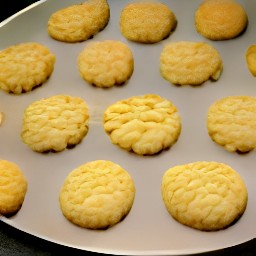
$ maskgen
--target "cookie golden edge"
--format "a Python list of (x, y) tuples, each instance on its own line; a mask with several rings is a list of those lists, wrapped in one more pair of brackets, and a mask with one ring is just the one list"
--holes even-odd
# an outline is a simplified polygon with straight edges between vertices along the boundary
[[(165, 171), (162, 177), (161, 190), (163, 203), (167, 211), (171, 216), (175, 220), (179, 223), (191, 228), (203, 231), (217, 231), (226, 229), (235, 224), (242, 216), (246, 210), (248, 199), (248, 194), (246, 185), (240, 174), (230, 166), (221, 162), (211, 161), (198, 161), (186, 164), (178, 165), (172, 167)], [(204, 182), (206, 186), (202, 186), (202, 182), (196, 183), (195, 177), (192, 176), (197, 176), (197, 178)], [(217, 169), (215, 177), (213, 175), (210, 180), (207, 175), (207, 171), (211, 175)], [(218, 204), (216, 198), (219, 196), (225, 199)], [(183, 172), (186, 179), (179, 178)], [(229, 188), (222, 186), (221, 181), (225, 183)], [(179, 207), (176, 207), (175, 203), (180, 203)], [(204, 200), (209, 195), (209, 201)], [(196, 190), (198, 190), (199, 194), (196, 194)], [(229, 186), (233, 186), (231, 190)], [(210, 212), (214, 210), (214, 214)], [(221, 179), (217, 176), (222, 176)], [(174, 176), (177, 174), (178, 178)], [(224, 197), (228, 194), (227, 198)], [(219, 191), (217, 191), (219, 185)], [(202, 190), (205, 195), (203, 195)]]
[(119, 165), (109, 160), (93, 160), (78, 167), (71, 171), (66, 177), (64, 182), (61, 187), (59, 194), (59, 204), (61, 212), (66, 219), (72, 223), (83, 228), (95, 230), (105, 230), (123, 221), (131, 211), (134, 201), (136, 192), (135, 185), (131, 176), (128, 172)]

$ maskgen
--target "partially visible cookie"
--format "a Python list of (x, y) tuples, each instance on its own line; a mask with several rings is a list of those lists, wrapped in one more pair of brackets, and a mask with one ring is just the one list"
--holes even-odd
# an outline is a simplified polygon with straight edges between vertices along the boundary
[(23, 142), (29, 146), (33, 150), (37, 152), (62, 151), (67, 148), (74, 146), (82, 141), (82, 140), (88, 131), (88, 124), (89, 116), (87, 104), (81, 97), (72, 97), (68, 95), (56, 95), (50, 97), (41, 99), (30, 104), (24, 111), (21, 135)]
[(6, 160), (0, 160), (0, 215), (12, 215), (19, 211), (22, 206), (27, 190), (27, 181), (23, 173), (20, 169), (16, 164)]
[(115, 85), (121, 85), (127, 81), (131, 76), (133, 72), (134, 66), (134, 61), (132, 53), (129, 47), (125, 44), (119, 41), (109, 40), (104, 41), (89, 43), (79, 55), (78, 60), (78, 64), (80, 75), (89, 83), (99, 87), (109, 88)]
[(53, 13), (50, 17), (48, 21), (48, 32), (51, 37), (57, 40), (71, 43), (84, 41), (92, 37), (105, 28), (108, 23), (110, 16), (110, 11), (109, 6), (107, 0), (88, 0), (81, 4), (77, 4), (66, 7), (59, 10)]
[(252, 45), (250, 46), (249, 46), (246, 52), (246, 58), (247, 66), (249, 70), (253, 76), (256, 76), (256, 45)]
[(177, 107), (171, 101), (154, 94), (145, 94), (147, 95), (135, 96), (117, 102), (109, 106), (104, 113), (104, 129), (109, 136), (113, 144), (115, 144), (128, 151), (132, 151), (140, 155), (152, 155), (171, 147), (177, 140), (181, 131), (181, 122)]
[(166, 5), (159, 2), (139, 2), (135, 3), (131, 3), (125, 6), (122, 11), (120, 17), (120, 29), (123, 36), (132, 41), (143, 43), (155, 43), (160, 41), (164, 39), (169, 36), (171, 32), (175, 29), (177, 22), (176, 17), (173, 11)]
[(243, 8), (241, 4), (234, 0), (204, 0), (197, 9), (195, 13), (195, 26), (197, 31), (202, 35), (207, 38), (211, 40), (225, 40), (234, 38), (241, 34), (247, 27), (248, 19), (245, 9)]
[(245, 211), (247, 203), (247, 188), (241, 176), (236, 171), (226, 164), (215, 162), (201, 161), (172, 167), (165, 172), (162, 179), (162, 195), (165, 206), (171, 216), (179, 222), (192, 228), (207, 231), (212, 231), (226, 228), (235, 222)]
[(256, 147), (256, 98), (248, 96), (228, 96), (216, 101), (209, 107), (207, 115), (207, 127), (209, 135), (213, 141), (222, 146), (229, 151), (234, 152), (248, 152), (252, 150)]
[(55, 62), (55, 55), (45, 46), (41, 44), (33, 42), (27, 42), (13, 45), (1, 51), (0, 52), (0, 88), (5, 91), (9, 93), (20, 94), (24, 92), (28, 92), (37, 86), (41, 85), (49, 78), (53, 71)]
[(105, 229), (118, 223), (128, 215), (132, 207), (135, 196), (135, 187), (132, 178), (129, 173), (120, 166), (110, 161), (100, 160), (96, 160), (80, 166), (68, 174), (61, 189), (59, 198), (61, 211), (66, 218), (73, 223), (79, 226), (90, 229)]
[(218, 51), (214, 47), (207, 43), (203, 42), (198, 42), (180, 41), (178, 42), (172, 42), (165, 45), (161, 53), (160, 58), (160, 71), (163, 78), (176, 85), (199, 85), (203, 83), (209, 79), (214, 80), (218, 80), (222, 72), (223, 66), (221, 57)]

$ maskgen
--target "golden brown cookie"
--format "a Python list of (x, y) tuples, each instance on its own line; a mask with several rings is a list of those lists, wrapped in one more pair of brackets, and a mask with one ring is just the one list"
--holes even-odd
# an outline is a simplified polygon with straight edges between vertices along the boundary
[(20, 94), (24, 92), (28, 92), (37, 86), (41, 85), (49, 78), (53, 71), (55, 62), (55, 55), (45, 46), (41, 44), (33, 42), (27, 42), (13, 45), (1, 51), (0, 52), (0, 88), (5, 91), (9, 93)]
[(99, 87), (109, 88), (115, 85), (121, 85), (127, 81), (131, 76), (133, 72), (134, 66), (134, 61), (132, 53), (129, 47), (125, 44), (119, 41), (109, 40), (104, 41), (89, 43), (79, 55), (78, 60), (78, 64), (80, 75), (89, 83)]
[(53, 13), (50, 17), (48, 21), (48, 32), (51, 37), (57, 40), (71, 43), (84, 41), (90, 38), (95, 35), (100, 31), (104, 29), (108, 23), (110, 16), (110, 11), (108, 3), (106, 0), (88, 0), (84, 2), (85, 3), (72, 5), (61, 9)]
[(22, 206), (27, 190), (27, 181), (23, 173), (20, 169), (15, 163), (5, 160), (0, 160), (0, 214), (5, 215), (12, 215), (19, 211)]
[(246, 55), (246, 60), (247, 66), (250, 72), (253, 76), (256, 76), (256, 45), (251, 45), (247, 48)]
[(234, 38), (241, 34), (247, 27), (248, 19), (245, 9), (238, 2), (234, 0), (204, 0), (197, 9), (195, 13), (195, 26), (197, 31), (202, 35), (207, 38), (211, 40), (225, 40)]
[(96, 160), (80, 166), (68, 174), (61, 189), (59, 198), (61, 211), (66, 218), (73, 223), (79, 226), (90, 229), (105, 229), (118, 223), (125, 218), (130, 211), (132, 207), (135, 195), (135, 187), (132, 179), (129, 173), (120, 166), (110, 161), (100, 160)]
[(177, 141), (181, 131), (181, 123), (180, 116), (176, 107), (171, 101), (154, 94), (145, 94), (147, 95), (136, 96), (123, 100), (117, 102), (109, 106), (104, 113), (104, 129), (109, 136), (113, 144), (115, 144), (128, 151), (132, 151), (140, 155), (152, 155), (170, 147)]
[(203, 83), (209, 79), (214, 80), (218, 80), (222, 72), (223, 66), (221, 57), (218, 51), (214, 47), (207, 43), (203, 42), (198, 42), (180, 41), (178, 42), (172, 42), (165, 45), (161, 53), (160, 58), (160, 71), (163, 78), (176, 85), (199, 85)]
[(165, 172), (162, 179), (162, 195), (165, 206), (171, 216), (179, 222), (190, 227), (201, 230), (210, 231), (218, 230), (226, 228), (235, 222), (245, 211), (247, 203), (247, 189), (245, 184), (239, 173), (234, 170), (229, 166), (224, 163), (201, 161), (172, 167)]
[(88, 124), (89, 116), (87, 104), (81, 97), (72, 97), (68, 95), (56, 95), (50, 97), (41, 99), (30, 104), (24, 111), (22, 128), (21, 137), (24, 143), (28, 145), (33, 150), (37, 152), (61, 151), (69, 147), (75, 146), (76, 144), (80, 143), (88, 131)]
[(209, 107), (207, 115), (207, 127), (209, 135), (213, 141), (222, 146), (229, 151), (234, 152), (247, 152), (253, 150), (256, 146), (256, 98), (248, 96), (228, 96), (216, 101)]
[(177, 22), (176, 17), (172, 10), (166, 5), (159, 2), (134, 2), (136, 3), (131, 3), (125, 6), (122, 11), (120, 17), (120, 29), (123, 36), (132, 41), (143, 43), (155, 43), (160, 41), (164, 39), (169, 36), (171, 32), (175, 29)]

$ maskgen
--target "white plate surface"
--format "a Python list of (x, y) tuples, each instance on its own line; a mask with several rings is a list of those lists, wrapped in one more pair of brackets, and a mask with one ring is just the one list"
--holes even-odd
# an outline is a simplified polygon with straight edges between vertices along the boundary
[[(47, 46), (56, 54), (56, 64), (53, 74), (45, 84), (29, 93), (20, 95), (10, 95), (0, 90), (0, 111), (4, 113), (5, 119), (0, 128), (0, 158), (15, 162), (20, 166), (28, 180), (28, 190), (22, 209), (10, 219), (2, 217), (1, 220), (16, 228), (41, 238), (64, 245), (90, 251), (115, 254), (144, 255), (177, 255), (198, 253), (215, 250), (235, 245), (255, 238), (256, 190), (255, 151), (241, 155), (229, 152), (211, 141), (207, 133), (206, 124), (206, 115), (208, 107), (216, 100), (224, 96), (233, 95), (247, 95), (256, 96), (256, 79), (249, 72), (246, 65), (245, 52), (249, 45), (256, 43), (256, 18), (255, 14), (256, 2), (249, 0), (239, 1), (247, 11), (249, 22), (246, 32), (238, 38), (226, 41), (213, 42), (204, 38), (197, 33), (194, 26), (194, 12), (201, 0), (175, 0), (164, 1), (176, 14), (178, 22), (177, 28), (169, 38), (157, 44), (145, 45), (127, 41), (121, 34), (119, 28), (119, 18), (121, 9), (130, 1), (109, 0), (111, 15), (109, 25), (92, 39), (81, 43), (71, 44), (55, 41), (47, 35), (47, 22), (50, 15), (60, 8), (79, 2), (72, 0), (48, 0), (30, 8), (0, 25), (0, 50), (20, 42), (36, 41)], [(249, 195), (248, 205), (245, 212), (238, 222), (225, 230), (214, 232), (203, 232), (184, 226), (177, 222), (168, 214), (162, 201), (160, 188), (163, 173), (171, 166), (202, 160), (224, 162), (238, 171), (245, 181)], [(104, 159), (112, 161), (120, 165), (130, 173), (134, 180), (136, 188), (136, 196), (131, 212), (122, 222), (107, 230), (101, 231), (86, 230), (73, 225), (64, 218), (60, 210), (58, 200), (60, 187), (68, 173), (81, 164), (98, 159)], [(102, 115), (105, 108), (118, 100), (147, 93), (155, 93), (169, 99), (178, 107), (182, 120), (182, 131), (178, 141), (171, 149), (154, 156), (143, 157), (124, 151), (111, 143), (102, 126)], [(31, 102), (56, 94), (69, 94), (73, 96), (80, 96), (88, 103), (90, 112), (89, 132), (82, 142), (74, 148), (58, 153), (40, 154), (32, 151), (22, 143), (20, 135), (23, 111)], [(162, 78), (159, 71), (159, 55), (165, 43), (183, 40), (208, 42), (217, 48), (223, 58), (224, 70), (218, 82), (208, 81), (197, 87), (188, 86), (177, 87), (169, 83)], [(89, 86), (79, 75), (77, 65), (77, 55), (92, 40), (102, 41), (107, 39), (121, 40), (130, 47), (134, 55), (135, 69), (131, 78), (126, 85), (105, 90)]]

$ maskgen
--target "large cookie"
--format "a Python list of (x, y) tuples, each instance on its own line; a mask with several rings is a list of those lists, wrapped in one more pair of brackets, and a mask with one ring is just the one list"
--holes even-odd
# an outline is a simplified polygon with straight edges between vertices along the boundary
[(127, 216), (132, 207), (135, 195), (135, 187), (132, 179), (129, 173), (120, 166), (110, 161), (100, 160), (96, 160), (80, 166), (68, 174), (61, 189), (59, 198), (61, 211), (66, 218), (73, 223), (79, 226), (90, 229), (105, 229), (118, 223)]
[(165, 206), (171, 216), (179, 222), (190, 227), (201, 230), (210, 231), (223, 229), (234, 223), (245, 211), (247, 203), (247, 190), (244, 182), (239, 174), (229, 166), (222, 163), (201, 161), (172, 167), (165, 172), (162, 179), (162, 195)]
[(132, 151), (140, 155), (152, 155), (170, 147), (176, 142), (180, 134), (181, 128), (181, 123), (180, 116), (176, 107), (171, 101), (154, 94), (145, 94), (147, 95), (136, 96), (123, 100), (117, 102), (109, 106), (104, 113), (104, 128), (113, 143), (128, 151)]
[(75, 146), (76, 144), (80, 143), (88, 131), (88, 124), (89, 116), (87, 104), (81, 97), (72, 97), (68, 95), (56, 95), (50, 97), (41, 99), (30, 104), (24, 111), (21, 136), (24, 143), (28, 145), (31, 149), (37, 152), (57, 151), (61, 151), (69, 147)]

